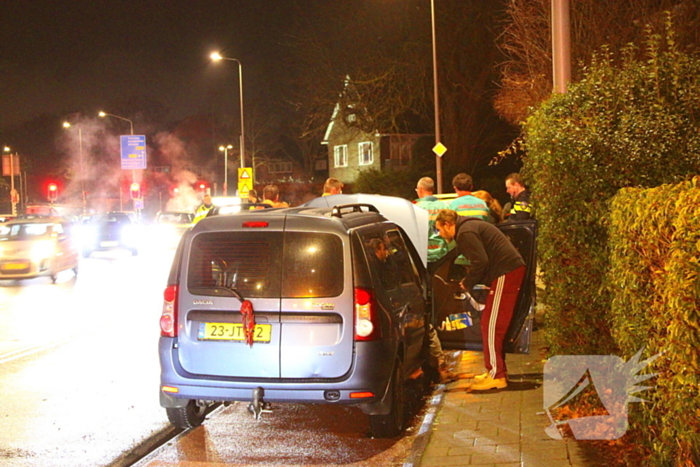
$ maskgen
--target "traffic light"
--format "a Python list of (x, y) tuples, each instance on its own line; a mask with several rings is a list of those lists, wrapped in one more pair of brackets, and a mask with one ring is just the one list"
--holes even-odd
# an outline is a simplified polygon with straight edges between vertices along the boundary
[(57, 198), (58, 192), (58, 188), (57, 184), (52, 182), (48, 184), (47, 191), (47, 197), (50, 202), (55, 202)]
[(140, 190), (140, 184), (138, 183), (132, 183), (130, 187), (130, 193), (131, 199), (140, 199), (141, 195)]

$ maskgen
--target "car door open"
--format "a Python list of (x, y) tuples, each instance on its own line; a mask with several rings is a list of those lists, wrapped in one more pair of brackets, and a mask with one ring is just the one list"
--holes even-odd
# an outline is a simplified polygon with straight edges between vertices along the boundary
[[(485, 301), (488, 290), (483, 288), (472, 291), (471, 297), (460, 290), (459, 281), (465, 276), (465, 268), (459, 263), (465, 260), (453, 249), (438, 261), (430, 265), (432, 288), (433, 321), (443, 348), (447, 350), (483, 350), (483, 345), (480, 328), (481, 318), (481, 306)], [(535, 277), (536, 273), (536, 247), (537, 225), (535, 220), (502, 223), (498, 227), (512, 242), (523, 258), (526, 264), (526, 272), (513, 315), (504, 343), (505, 351), (509, 353), (529, 353), (530, 339), (533, 326), (536, 301)]]

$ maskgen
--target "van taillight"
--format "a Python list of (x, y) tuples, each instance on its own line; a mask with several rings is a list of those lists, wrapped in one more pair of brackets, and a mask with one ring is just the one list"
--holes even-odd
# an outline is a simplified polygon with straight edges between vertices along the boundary
[(162, 313), (160, 320), (161, 336), (166, 337), (176, 337), (177, 335), (178, 294), (178, 285), (168, 285), (164, 292), (164, 299)]
[(269, 226), (268, 222), (264, 221), (245, 221), (247, 222), (243, 222), (242, 227), (247, 228), (264, 228)]
[(355, 312), (355, 340), (364, 341), (376, 340), (381, 338), (381, 332), (377, 307), (373, 294), (370, 290), (361, 288), (355, 288), (354, 292)]

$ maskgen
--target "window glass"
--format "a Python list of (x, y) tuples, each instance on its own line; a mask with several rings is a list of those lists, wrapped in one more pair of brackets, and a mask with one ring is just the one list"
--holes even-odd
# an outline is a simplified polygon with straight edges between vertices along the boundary
[(336, 235), (294, 232), (214, 232), (200, 234), (193, 240), (188, 273), (188, 287), (192, 293), (229, 295), (225, 292), (217, 292), (212, 289), (233, 287), (245, 298), (292, 298), (338, 296), (343, 290), (343, 254), (342, 242)]
[(29, 224), (15, 224), (0, 228), (0, 240), (12, 241), (37, 240), (49, 238), (50, 234), (50, 228), (54, 225), (52, 224), (27, 223)]
[(343, 248), (341, 239), (335, 235), (311, 233), (287, 232), (285, 236), (282, 287), (284, 297), (294, 298), (309, 297), (327, 297), (341, 295), (343, 288)]
[(359, 158), (359, 165), (368, 165), (373, 163), (373, 147), (372, 142), (362, 142), (358, 144)]
[(401, 284), (408, 284), (418, 282), (418, 273), (401, 234), (398, 230), (389, 230), (386, 235), (389, 242), (392, 255), (400, 273), (400, 280)]
[(335, 167), (347, 167), (347, 145), (342, 145), (340, 146), (335, 146), (334, 151)]
[[(188, 287), (192, 293), (197, 293), (196, 289), (234, 288), (245, 298), (259, 298), (280, 297), (280, 283), (282, 240), (282, 232), (264, 233), (217, 232), (197, 235), (193, 240), (188, 275)], [(211, 289), (201, 293), (216, 294)], [(225, 291), (220, 295), (228, 295)]]
[(372, 275), (376, 278), (385, 290), (393, 290), (397, 288), (401, 281), (401, 275), (395, 260), (389, 240), (383, 233), (371, 233), (363, 236), (363, 243), (365, 252)]

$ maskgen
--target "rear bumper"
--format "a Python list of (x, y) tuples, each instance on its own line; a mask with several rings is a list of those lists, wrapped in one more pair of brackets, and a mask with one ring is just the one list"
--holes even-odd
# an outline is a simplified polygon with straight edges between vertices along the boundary
[(0, 280), (8, 279), (27, 279), (42, 276), (47, 276), (52, 274), (53, 270), (53, 260), (49, 258), (40, 260), (22, 259), (9, 259), (0, 261)]
[[(392, 372), (394, 358), (388, 358), (396, 352), (385, 342), (366, 342), (356, 343), (353, 363), (347, 374), (340, 378), (327, 379), (239, 378), (218, 378), (187, 374), (175, 363), (176, 350), (173, 349), (174, 339), (161, 337), (159, 347), (161, 370), (161, 406), (167, 408), (180, 407), (189, 399), (215, 401), (251, 401), (254, 388), (263, 387), (266, 401), (280, 403), (314, 403), (369, 404), (379, 401), (384, 397)], [(163, 391), (164, 386), (177, 389), (176, 393)], [(357, 397), (360, 393), (373, 393), (372, 397)]]

